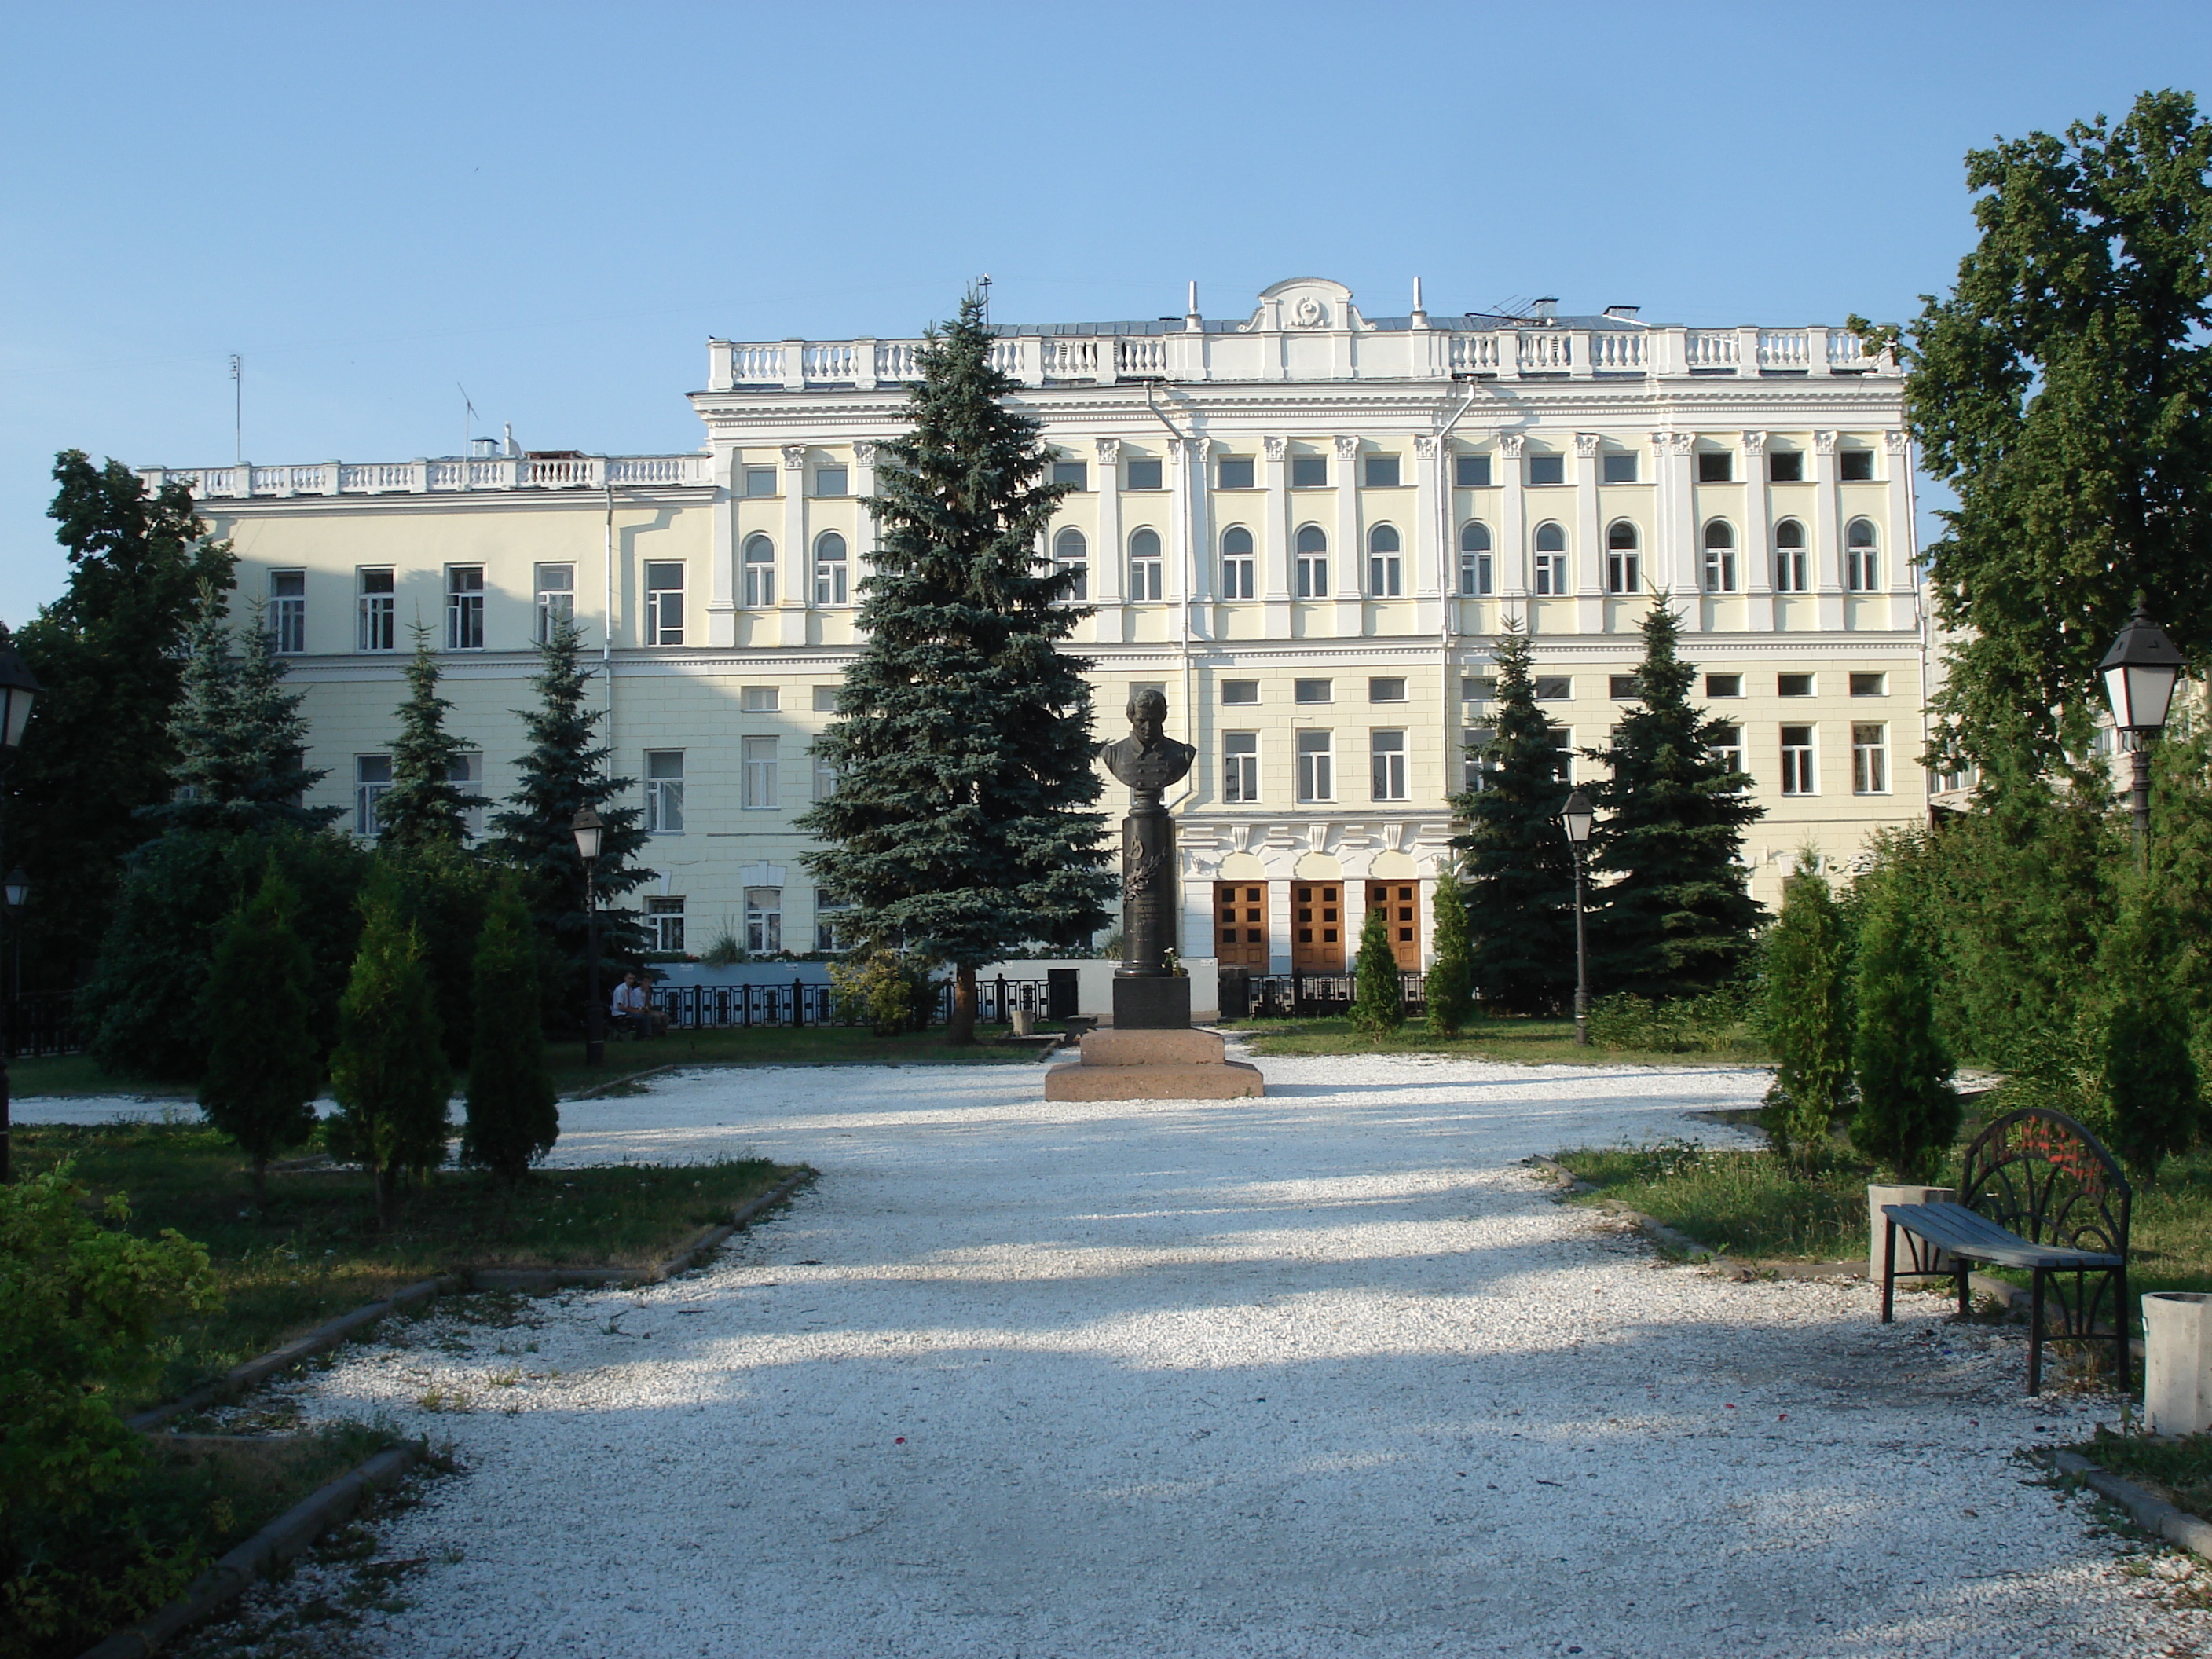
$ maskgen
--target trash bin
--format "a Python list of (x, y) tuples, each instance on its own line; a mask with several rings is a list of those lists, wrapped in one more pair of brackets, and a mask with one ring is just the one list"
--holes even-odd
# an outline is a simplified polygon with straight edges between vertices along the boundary
[(2153, 1292), (2142, 1297), (2145, 1346), (2144, 1411), (2151, 1431), (2165, 1435), (2193, 1435), (2212, 1427), (2212, 1294), (2185, 1292)]

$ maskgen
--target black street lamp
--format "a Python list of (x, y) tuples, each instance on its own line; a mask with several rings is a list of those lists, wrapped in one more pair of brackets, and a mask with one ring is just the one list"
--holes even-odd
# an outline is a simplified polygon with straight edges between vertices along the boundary
[[(41, 686), (7, 637), (4, 629), (0, 629), (0, 769), (11, 764), (20, 745)], [(8, 999), (6, 1018), (0, 1021), (0, 1184), (11, 1180), (10, 1088), (7, 1062), (13, 1050), (13, 995)], [(28, 886), (19, 870), (6, 879), (6, 896), (10, 911), (17, 908)]]
[(1595, 811), (1587, 797), (1577, 788), (1569, 795), (1559, 817), (1572, 854), (1574, 866), (1577, 969), (1574, 1013), (1577, 1045), (1589, 1046), (1588, 1019), (1589, 998), (1586, 947), (1585, 864), (1587, 848), (1594, 826)]
[(573, 820), (572, 830), (584, 868), (585, 896), (587, 916), (587, 1004), (584, 1059), (586, 1066), (599, 1066), (605, 1060), (604, 1013), (600, 998), (599, 957), (596, 910), (595, 863), (600, 854), (605, 826), (599, 815), (587, 805), (579, 809)]
[(2150, 811), (2150, 773), (2148, 747), (2166, 725), (2171, 700), (2185, 665), (2182, 655), (2141, 604), (2099, 665), (2113, 721), (2132, 757), (2131, 805), (2139, 863), (2147, 866)]

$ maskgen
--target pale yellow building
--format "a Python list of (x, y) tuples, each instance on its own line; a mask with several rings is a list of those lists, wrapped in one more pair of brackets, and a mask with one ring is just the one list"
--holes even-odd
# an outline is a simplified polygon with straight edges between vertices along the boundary
[[(998, 358), (1043, 427), (1070, 494), (1040, 555), (1082, 568), (1102, 738), (1118, 735), (1128, 690), (1157, 684), (1200, 758), (1178, 801), (1188, 955), (1284, 970), (1340, 965), (1369, 902), (1388, 902), (1407, 966), (1426, 955), (1428, 884), (1454, 831), (1447, 799), (1467, 780), (1463, 744), (1486, 723), (1498, 633), (1510, 617), (1528, 628), (1564, 750), (1602, 744), (1640, 652), (1635, 624), (1658, 591), (1681, 606), (1709, 706), (1735, 725), (1766, 816), (1748, 838), (1753, 892), (1771, 905), (1799, 848), (1847, 860), (1873, 830), (1923, 820), (1929, 782), (1917, 763), (1928, 678), (1899, 375), (1841, 329), (1666, 327), (1619, 306), (1595, 316), (1427, 314), (1368, 319), (1338, 283), (1303, 278), (1269, 288), (1248, 316), (1121, 324), (1000, 326)], [(213, 531), (236, 542), (243, 594), (263, 597), (312, 720), (319, 793), (365, 831), (387, 763), (412, 625), (428, 628), (483, 793), (498, 797), (512, 781), (536, 633), (556, 611), (575, 617), (599, 659), (609, 741), (653, 830), (647, 902), (665, 944), (699, 951), (726, 927), (757, 951), (817, 949), (835, 926), (801, 866), (794, 817), (831, 782), (807, 754), (854, 643), (878, 446), (900, 431), (917, 340), (710, 342), (699, 453), (640, 458), (513, 451), (405, 462), (148, 470), (191, 482)]]

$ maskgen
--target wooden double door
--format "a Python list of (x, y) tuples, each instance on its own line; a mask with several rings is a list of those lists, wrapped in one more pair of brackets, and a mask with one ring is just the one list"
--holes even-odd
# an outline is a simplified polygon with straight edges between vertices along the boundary
[(1401, 972), (1417, 972), (1420, 965), (1419, 935), (1419, 882), (1410, 880), (1395, 882), (1372, 881), (1367, 884), (1367, 902), (1370, 912), (1378, 909), (1383, 911), (1396, 963)]
[(1342, 974), (1346, 962), (1344, 907), (1345, 883), (1334, 880), (1294, 881), (1291, 884), (1292, 908), (1292, 967), (1295, 973)]
[(1216, 882), (1214, 890), (1217, 960), (1224, 966), (1243, 966), (1264, 975), (1269, 968), (1269, 925), (1267, 882)]

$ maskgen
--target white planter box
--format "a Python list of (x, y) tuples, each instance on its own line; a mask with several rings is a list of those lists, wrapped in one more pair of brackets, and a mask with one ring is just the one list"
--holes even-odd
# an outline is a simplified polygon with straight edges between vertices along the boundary
[(2191, 1435), (2212, 1427), (2212, 1297), (2201, 1292), (2148, 1292), (2142, 1297), (2146, 1358), (2144, 1390), (2145, 1416), (2151, 1431), (2166, 1435)]
[[(1876, 1285), (1882, 1282), (1884, 1267), (1883, 1255), (1887, 1220), (1881, 1212), (1883, 1205), (1911, 1205), (1956, 1201), (1957, 1189), (1946, 1187), (1869, 1184), (1867, 1189), (1869, 1224), (1869, 1279)], [(1900, 1229), (1898, 1236), (1896, 1270), (1900, 1278), (1908, 1273), (1946, 1274), (1957, 1271), (1951, 1257)]]

